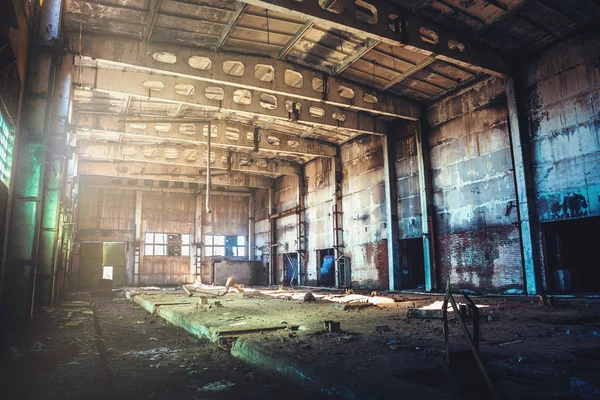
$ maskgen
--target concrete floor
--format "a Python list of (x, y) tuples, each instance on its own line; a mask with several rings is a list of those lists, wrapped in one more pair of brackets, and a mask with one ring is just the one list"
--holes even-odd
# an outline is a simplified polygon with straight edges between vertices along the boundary
[[(336, 291), (314, 291), (316, 301), (303, 301), (306, 290), (278, 292), (273, 289), (208, 297), (208, 305), (199, 306), (199, 292), (190, 298), (181, 290), (135, 290), (126, 292), (133, 301), (125, 300), (125, 291), (115, 292), (116, 298), (88, 298), (84, 295), (42, 315), (34, 332), (14, 347), (2, 375), (13, 384), (12, 398), (68, 398), (124, 398), (147, 399), (172, 398), (318, 398), (325, 395), (336, 398), (389, 398), (396, 397), (432, 399), (454, 398), (491, 398), (487, 395), (470, 392), (480, 381), (477, 371), (470, 371), (465, 386), (458, 375), (456, 381), (448, 381), (440, 367), (443, 355), (441, 321), (406, 318), (408, 308), (430, 305), (441, 298), (435, 295), (385, 293), (381, 295), (397, 301), (357, 308), (341, 306), (330, 298)], [(537, 299), (521, 297), (479, 297), (474, 299), (481, 308), (481, 358), (500, 398), (513, 399), (554, 398), (591, 399), (600, 397), (598, 358), (588, 354), (587, 359), (576, 353), (600, 346), (600, 298), (558, 298), (554, 306), (539, 306)], [(453, 368), (466, 373), (468, 366), (460, 357), (468, 347), (457, 322), (450, 322), (450, 348), (461, 366)], [(342, 332), (331, 333), (323, 331), (323, 320), (340, 321)], [(246, 333), (242, 331), (263, 328), (285, 328), (275, 331)], [(218, 339), (236, 337), (236, 341)]]

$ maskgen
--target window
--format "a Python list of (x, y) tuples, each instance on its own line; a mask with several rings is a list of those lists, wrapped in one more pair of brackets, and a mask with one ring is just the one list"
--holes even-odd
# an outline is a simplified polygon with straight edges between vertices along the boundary
[(214, 256), (241, 257), (246, 257), (246, 236), (206, 235), (205, 236), (204, 244), (205, 246), (205, 256), (209, 257)]
[(205, 235), (205, 256), (225, 256), (225, 236), (221, 235)]
[(0, 111), (0, 180), (5, 183), (6, 186), (9, 186), (12, 166), (12, 157), (14, 142), (14, 129), (10, 123), (5, 118)]
[(229, 243), (231, 243), (232, 254), (233, 256), (242, 257), (246, 257), (245, 252), (246, 248), (245, 243), (245, 236), (228, 236), (227, 238)]
[(145, 233), (145, 256), (190, 256), (191, 236), (190, 234), (177, 234), (155, 233)]

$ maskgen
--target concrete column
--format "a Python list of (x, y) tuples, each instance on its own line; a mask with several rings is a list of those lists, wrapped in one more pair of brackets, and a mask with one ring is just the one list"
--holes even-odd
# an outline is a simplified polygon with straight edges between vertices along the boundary
[(416, 147), (418, 163), (422, 228), (425, 277), (425, 283), (426, 291), (434, 290), (438, 288), (438, 284), (435, 251), (435, 235), (433, 213), (431, 174), (430, 162), (427, 139), (427, 115), (423, 110), (420, 124), (416, 128)]
[(41, 227), (42, 207), (44, 188), (44, 171), (46, 159), (46, 140), (50, 127), (51, 108), (53, 96), (56, 61), (53, 56), (56, 44), (60, 38), (62, 0), (45, 0), (36, 15), (39, 19), (33, 22), (36, 34), (32, 41), (22, 114), (19, 118), (20, 122), (17, 133), (17, 143), (15, 147), (13, 176), (14, 180), (14, 189), (12, 194), (10, 215), (8, 219), (5, 281), (4, 308), (10, 318), (27, 322), (31, 319), (34, 301), (35, 275), (38, 253), (39, 235)]
[(143, 239), (142, 241), (143, 234), (141, 224), (142, 226), (142, 216), (143, 194), (143, 190), (136, 190), (134, 225), (135, 225), (134, 252), (134, 258), (133, 269), (131, 277), (131, 282), (134, 286), (139, 284), (139, 276), (142, 268), (143, 252), (142, 248), (143, 244)]
[(277, 240), (276, 235), (276, 219), (272, 217), (274, 213), (275, 197), (275, 190), (274, 186), (268, 189), (268, 199), (269, 203), (268, 207), (269, 215), (269, 285), (273, 285), (276, 284), (275, 274), (276, 270), (276, 260), (277, 250), (275, 246)]
[(383, 145), (385, 184), (386, 208), (386, 226), (388, 254), (389, 286), (389, 290), (395, 290), (400, 288), (400, 253), (398, 223), (397, 206), (398, 200), (396, 192), (396, 186), (397, 182), (395, 170), (394, 141), (392, 137), (393, 133), (388, 133), (384, 138)]
[(202, 245), (203, 241), (203, 216), (204, 208), (202, 192), (200, 191), (196, 192), (195, 212), (195, 228), (193, 244), (192, 254), (194, 262), (193, 263), (195, 269), (193, 273), (195, 278), (201, 282), (202, 277), (201, 276), (202, 260), (201, 256), (203, 251)]
[(514, 169), (515, 186), (518, 205), (518, 213), (523, 266), (526, 292), (530, 295), (538, 294), (542, 291), (540, 267), (539, 249), (536, 244), (535, 229), (536, 219), (534, 202), (533, 183), (527, 161), (526, 145), (521, 132), (521, 125), (516, 98), (514, 81), (511, 77), (505, 81), (509, 116), (510, 139)]
[(306, 269), (305, 264), (305, 257), (306, 241), (307, 239), (305, 229), (305, 206), (304, 202), (305, 198), (304, 189), (304, 167), (297, 176), (298, 185), (297, 186), (297, 205), (298, 209), (297, 214), (297, 244), (296, 248), (297, 252), (298, 268), (298, 276), (297, 278), (299, 286), (304, 284), (304, 277)]
[(256, 261), (255, 236), (255, 193), (252, 193), (248, 198), (249, 205), (248, 228), (248, 257), (250, 261)]
[(67, 153), (67, 135), (68, 117), (71, 93), (71, 74), (74, 58), (70, 55), (63, 58), (61, 66), (56, 72), (54, 87), (54, 94), (51, 109), (50, 125), (46, 140), (47, 144), (45, 176), (45, 183), (43, 199), (42, 223), (37, 257), (36, 278), (36, 306), (51, 306), (54, 298), (54, 288), (56, 280), (57, 268), (56, 262), (59, 237), (59, 221), (61, 217), (61, 194), (64, 181)]

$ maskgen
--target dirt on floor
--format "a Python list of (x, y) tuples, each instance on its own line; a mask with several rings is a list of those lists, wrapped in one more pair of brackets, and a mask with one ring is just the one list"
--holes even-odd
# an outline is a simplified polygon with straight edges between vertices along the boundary
[(84, 399), (88, 400), (135, 399), (153, 400), (166, 399), (247, 399), (320, 398), (319, 394), (302, 389), (275, 376), (267, 376), (251, 369), (211, 342), (194, 338), (184, 331), (174, 327), (123, 298), (88, 298), (80, 296), (58, 308), (38, 313), (33, 327), (26, 336), (8, 338), (12, 343), (0, 364), (1, 399)]
[[(38, 312), (33, 328), (26, 334), (9, 337), (10, 345), (0, 364), (0, 384), (3, 399), (224, 399), (325, 398), (313, 388), (285, 380), (275, 373), (267, 374), (243, 363), (209, 340), (196, 338), (124, 298), (125, 291), (114, 291), (111, 297), (92, 297), (88, 294), (75, 295), (57, 308)], [(469, 346), (455, 317), (450, 317), (449, 334), (451, 357), (450, 371), (443, 368), (444, 347), (441, 321), (406, 317), (408, 310), (429, 305), (442, 299), (435, 295), (382, 293), (396, 301), (378, 305), (353, 304), (347, 307), (330, 301), (306, 299), (301, 289), (282, 296), (259, 293), (229, 293), (225, 296), (209, 297), (207, 306), (198, 306), (198, 293), (190, 298), (181, 290), (154, 290), (137, 293), (159, 306), (181, 314), (218, 332), (288, 325), (295, 328), (271, 332), (241, 334), (244, 340), (296, 365), (308, 366), (311, 371), (334, 382), (341, 382), (361, 393), (369, 392), (372, 398), (390, 398), (401, 395), (405, 398), (491, 398), (469, 352)], [(557, 298), (543, 306), (535, 297), (475, 297), (475, 301), (480, 307), (480, 355), (499, 397), (506, 399), (600, 399), (600, 298)], [(323, 321), (340, 322), (340, 332), (326, 332)], [(333, 293), (313, 291), (316, 297)]]
[[(381, 398), (389, 397), (390, 390), (414, 393), (414, 386), (405, 386), (402, 382), (418, 383), (427, 388), (434, 388), (445, 393), (449, 391), (471, 398), (490, 398), (486, 395), (477, 396), (482, 380), (472, 358), (468, 355), (470, 347), (456, 318), (451, 317), (449, 328), (452, 373), (472, 374), (466, 377), (456, 377), (457, 382), (461, 380), (472, 390), (452, 389), (440, 367), (444, 354), (442, 321), (407, 317), (407, 309), (425, 306), (441, 300), (441, 296), (383, 293), (397, 302), (376, 306), (344, 307), (328, 301), (305, 301), (301, 289), (292, 296), (279, 298), (254, 292), (250, 293), (228, 294), (216, 300), (209, 297), (209, 307), (181, 303), (191, 301), (183, 292), (145, 292), (142, 296), (212, 330), (224, 332), (231, 330), (275, 326), (283, 323), (299, 327), (295, 332), (282, 331), (243, 335), (244, 340), (256, 344), (266, 351), (311, 369), (315, 374), (328, 375), (331, 381), (344, 382), (357, 389), (365, 390)], [(591, 399), (600, 398), (599, 370), (590, 366), (581, 353), (594, 353), (600, 345), (600, 298), (556, 298), (542, 306), (536, 297), (510, 297), (476, 297), (475, 301), (480, 307), (480, 355), (497, 391), (504, 398), (538, 398), (557, 397)], [(331, 333), (322, 329), (325, 320), (340, 322), (341, 332)], [(211, 307), (213, 301), (218, 301), (221, 306)], [(463, 301), (462, 296), (456, 295), (457, 301)], [(442, 395), (433, 393), (433, 399)]]

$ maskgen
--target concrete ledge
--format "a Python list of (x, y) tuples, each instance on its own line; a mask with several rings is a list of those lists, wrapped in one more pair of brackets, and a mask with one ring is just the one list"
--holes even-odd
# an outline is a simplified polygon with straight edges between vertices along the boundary
[[(329, 382), (321, 374), (311, 371), (309, 367), (298, 365), (290, 359), (271, 354), (264, 350), (258, 343), (238, 337), (231, 349), (231, 354), (249, 365), (264, 371), (276, 373), (297, 383), (314, 388), (327, 395), (350, 399), (366, 399), (377, 398), (365, 393), (358, 393), (348, 385)], [(146, 297), (142, 294), (132, 294), (128, 292), (127, 297), (150, 313), (155, 313), (173, 325), (182, 328), (195, 337), (201, 339), (207, 339), (214, 343), (218, 343), (219, 333), (218, 329), (208, 327), (195, 321), (191, 321), (185, 313), (179, 312), (176, 305), (156, 306), (151, 296)]]
[[(355, 382), (333, 366), (330, 373), (323, 373), (309, 364), (299, 362), (289, 355), (280, 354), (259, 336), (249, 334), (240, 336), (233, 342), (230, 351), (232, 355), (252, 367), (265, 372), (278, 375), (305, 387), (315, 390), (332, 397), (350, 399), (380, 399), (397, 397), (414, 398), (442, 400), (450, 398), (447, 394), (409, 381), (398, 379), (382, 382)], [(126, 297), (146, 310), (159, 316), (173, 325), (185, 330), (196, 338), (209, 340), (214, 343), (219, 343), (220, 332), (227, 332), (230, 325), (208, 320), (209, 315), (205, 314), (195, 307), (196, 303), (188, 302), (187, 297), (171, 295), (151, 295), (140, 293), (128, 292)], [(238, 307), (240, 313), (251, 312), (243, 301)], [(329, 310), (331, 306), (327, 303), (324, 307)], [(255, 329), (258, 327), (245, 325), (249, 328)]]

